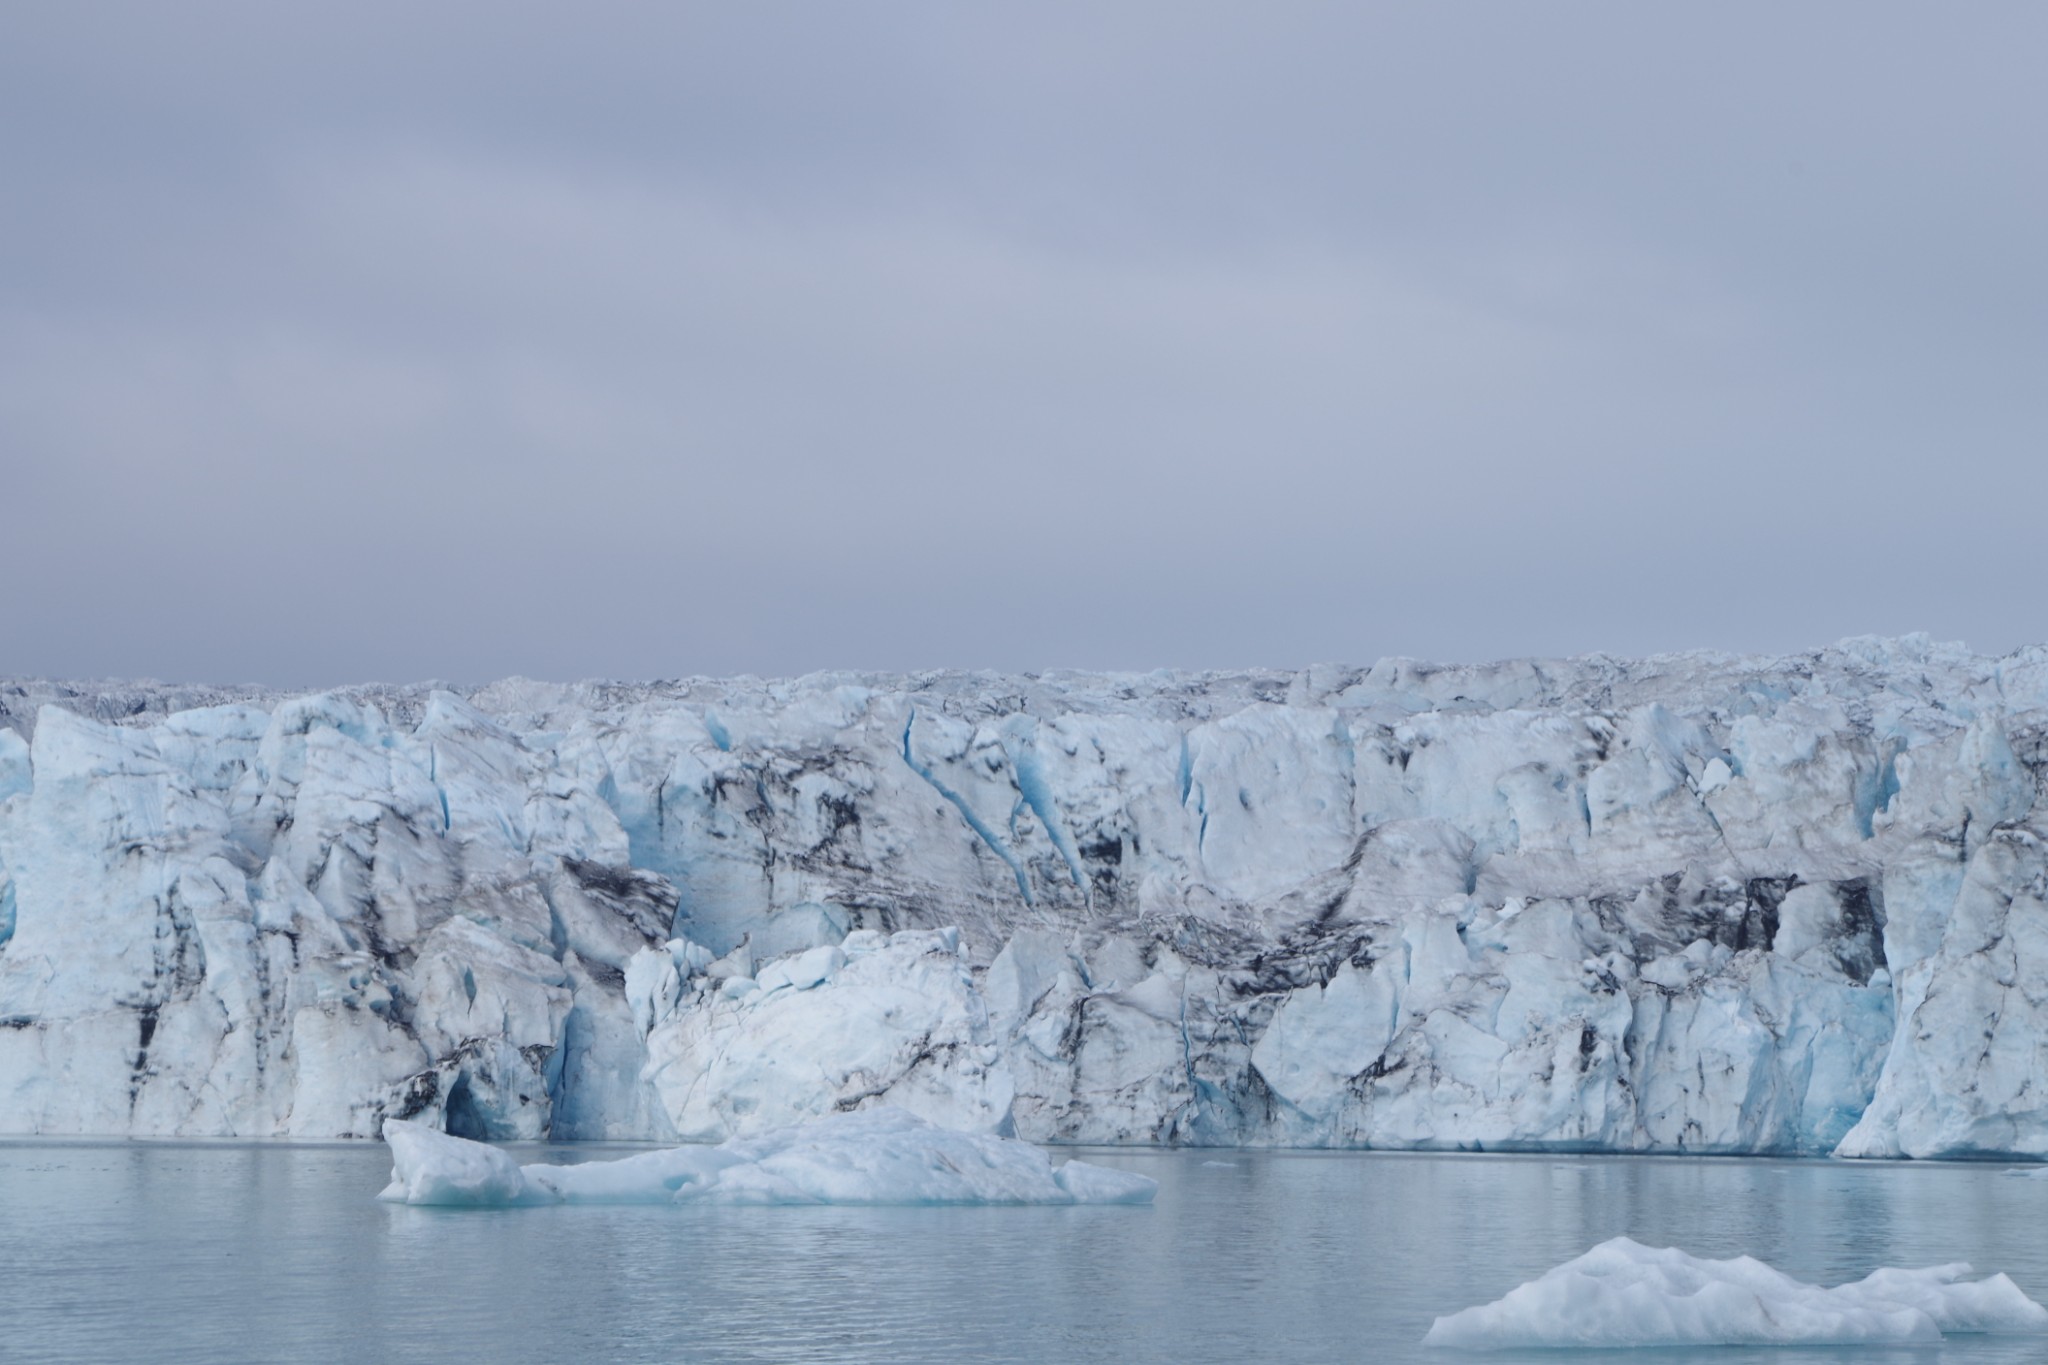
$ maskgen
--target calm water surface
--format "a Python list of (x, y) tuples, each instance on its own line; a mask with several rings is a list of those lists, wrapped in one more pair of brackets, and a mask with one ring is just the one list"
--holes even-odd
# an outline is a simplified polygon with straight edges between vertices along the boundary
[[(1877, 1267), (1968, 1260), (2048, 1300), (2048, 1182), (2012, 1179), (1993, 1166), (1616, 1158), (1113, 1151), (1090, 1158), (1152, 1174), (1162, 1185), (1152, 1209), (931, 1209), (586, 1207), (501, 1211), (421, 1210), (375, 1203), (389, 1163), (379, 1147), (0, 1141), (0, 1357), (12, 1362), (595, 1361), (1178, 1362), (1562, 1360), (1563, 1352), (1462, 1356), (1417, 1346), (1434, 1316), (1487, 1300), (1616, 1233), (1713, 1257), (1749, 1252), (1803, 1279), (1837, 1283)], [(1964, 1338), (1913, 1350), (1598, 1352), (1599, 1361), (1908, 1363), (2044, 1361), (2048, 1340)], [(618, 1149), (530, 1147), (520, 1159), (586, 1160)]]

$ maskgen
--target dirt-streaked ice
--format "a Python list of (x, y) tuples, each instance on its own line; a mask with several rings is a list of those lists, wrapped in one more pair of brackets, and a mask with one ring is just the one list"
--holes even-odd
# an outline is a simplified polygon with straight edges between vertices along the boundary
[(0, 683), (0, 1127), (13, 1132), (372, 1136), (394, 1117), (477, 1138), (731, 1139), (827, 1113), (889, 1103), (953, 1128), (1042, 1140), (2048, 1157), (2048, 1114), (2031, 1093), (2048, 1055), (2048, 838), (2048, 649), (1990, 659), (1914, 637), (1769, 660), (1716, 655), (1210, 674), (822, 675), (793, 681), (361, 688), (304, 696), (144, 684)]

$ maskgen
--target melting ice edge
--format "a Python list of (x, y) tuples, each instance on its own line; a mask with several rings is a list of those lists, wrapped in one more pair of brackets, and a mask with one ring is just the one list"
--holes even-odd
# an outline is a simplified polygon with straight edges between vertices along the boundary
[(1040, 1141), (2048, 1157), (2048, 1107), (2038, 1104), (2048, 980), (2048, 649), (1990, 658), (1914, 636), (1768, 660), (1712, 654), (1216, 674), (822, 675), (786, 682), (366, 687), (309, 695), (151, 684), (0, 682), (0, 1129), (33, 1133), (370, 1136), (395, 1117), (473, 1137), (727, 1141), (813, 1116), (888, 1104), (952, 1128)]

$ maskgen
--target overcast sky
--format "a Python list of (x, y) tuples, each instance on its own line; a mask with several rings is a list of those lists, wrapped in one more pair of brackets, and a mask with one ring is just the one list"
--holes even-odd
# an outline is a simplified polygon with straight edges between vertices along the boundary
[(2038, 4), (834, 4), (365, 4), (80, 3), (0, 11), (0, 672), (309, 684), (371, 679), (787, 674), (821, 668), (1229, 666), (1717, 647), (1775, 651), (1918, 629), (1994, 651), (2048, 638), (2048, 11)]

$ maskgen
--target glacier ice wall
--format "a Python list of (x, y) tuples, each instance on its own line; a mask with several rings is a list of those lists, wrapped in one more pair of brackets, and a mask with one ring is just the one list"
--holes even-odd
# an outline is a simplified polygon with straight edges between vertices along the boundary
[(1709, 654), (1219, 674), (819, 675), (793, 681), (356, 688), (306, 696), (148, 684), (0, 683), (0, 1132), (372, 1136), (387, 1117), (420, 1119), (462, 1136), (727, 1140), (813, 1115), (889, 1103), (950, 1127), (1051, 1141), (2047, 1157), (2048, 821), (2037, 798), (2048, 763), (2048, 648), (1993, 659), (1912, 637), (1770, 660)]

